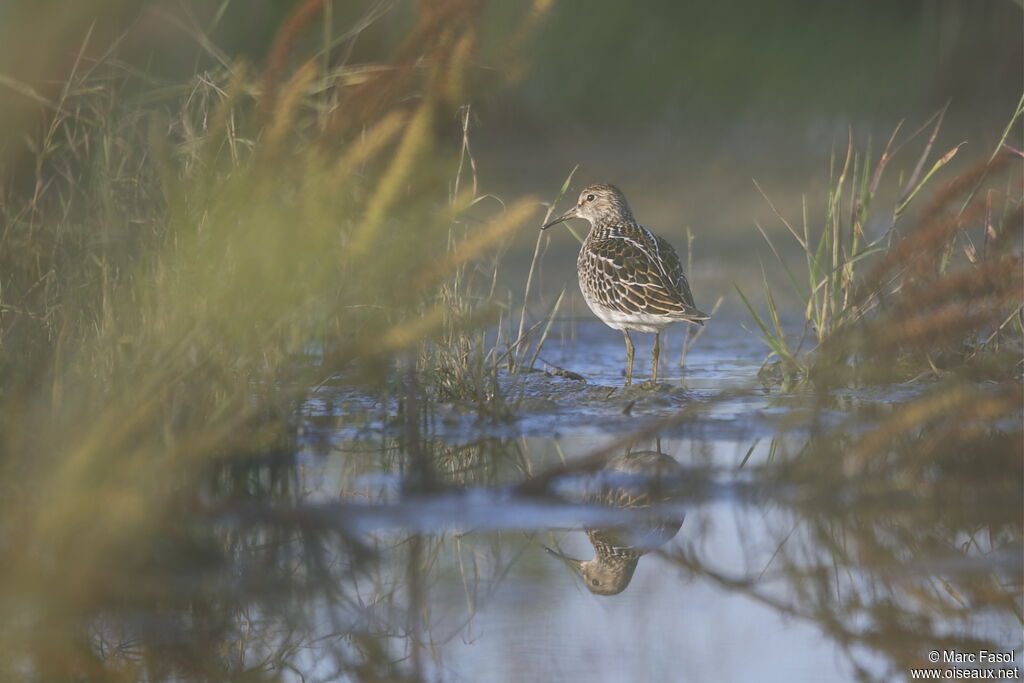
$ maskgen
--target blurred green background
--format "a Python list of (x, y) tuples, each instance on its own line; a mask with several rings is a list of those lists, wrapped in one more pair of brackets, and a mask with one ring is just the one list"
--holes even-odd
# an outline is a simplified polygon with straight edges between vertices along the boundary
[[(783, 214), (799, 224), (802, 196), (807, 195), (812, 223), (820, 223), (832, 149), (842, 158), (851, 131), (855, 149), (871, 148), (875, 159), (898, 122), (905, 120), (898, 143), (949, 103), (932, 158), (967, 140), (946, 178), (994, 149), (1022, 91), (1022, 9), (1011, 1), (930, 0), (845, 2), (794, 0), (758, 4), (736, 0), (650, 3), (558, 2), (535, 42), (534, 69), (514, 88), (496, 95), (480, 113), (476, 142), (485, 174), (500, 187), (543, 194), (578, 162), (577, 189), (590, 181), (614, 182), (626, 192), (640, 221), (665, 234), (681, 250), (687, 226), (695, 233), (694, 291), (700, 302), (726, 295), (726, 308), (735, 307), (731, 281), (750, 287), (761, 276), (755, 258), (775, 260), (753, 225), (756, 219), (772, 234), (783, 235), (783, 228), (751, 181), (755, 178)], [(893, 161), (905, 179), (928, 137), (925, 131)], [(574, 240), (555, 240), (551, 262), (571, 269)], [(897, 192), (894, 186), (882, 185), (883, 194)], [(793, 247), (792, 241), (782, 237), (780, 248)], [(1010, 139), (1021, 140), (1019, 126)]]
[[(515, 1), (486, 4), (478, 78), (515, 68), (523, 76), (513, 88), (493, 91), (481, 108), (476, 138), (482, 145), (529, 141), (534, 149), (587, 161), (598, 146), (619, 150), (637, 144), (649, 153), (655, 137), (663, 154), (648, 165), (657, 166), (671, 155), (677, 166), (707, 166), (708, 159), (691, 155), (711, 149), (739, 161), (766, 154), (784, 170), (799, 168), (804, 157), (820, 161), (824, 144), (849, 124), (864, 132), (885, 132), (901, 118), (914, 123), (950, 102), (946, 130), (951, 137), (981, 132), (995, 137), (1022, 88), (1022, 9), (1015, 0), (861, 0), (857, 2), (801, 0), (755, 3), (733, 0), (652, 1), (637, 5), (607, 0), (554, 2), (525, 54), (533, 61), (525, 68), (502, 63), (502, 54), (487, 47), (502, 44), (524, 4)], [(54, 94), (88, 31), (93, 32), (87, 52), (97, 56), (116, 43), (117, 56), (157, 80), (177, 83), (213, 61), (192, 32), (199, 30), (227, 57), (263, 61), (277, 27), (298, 2), (286, 0), (106, 0), (96, 2), (6, 0), (0, 6), (0, 74)], [(334, 2), (330, 6), (338, 36), (372, 9), (381, 15), (351, 47), (350, 64), (384, 59), (413, 23), (413, 2)], [(32, 106), (4, 89), (4, 121)], [(548, 169), (538, 162), (532, 180), (559, 178), (564, 169)], [(320, 39), (314, 29), (301, 38), (313, 46)]]
[[(753, 222), (779, 235), (783, 229), (750, 180), (756, 179), (784, 216), (797, 220), (806, 194), (813, 223), (824, 199), (830, 153), (843, 154), (850, 133), (856, 150), (872, 149), (875, 157), (899, 121), (905, 121), (898, 143), (948, 105), (933, 155), (968, 142), (946, 171), (950, 178), (967, 164), (992, 152), (1024, 86), (1022, 8), (1016, 0), (866, 0), (855, 2), (800, 0), (754, 3), (732, 0), (652, 1), (638, 5), (609, 0), (537, 2), (533, 11), (545, 14), (519, 54), (528, 61), (508, 60), (507, 47), (526, 5), (518, 2), (486, 3), (476, 65), (471, 140), (482, 190), (508, 200), (527, 194), (551, 197), (573, 166), (580, 165), (573, 191), (590, 182), (612, 182), (624, 189), (639, 219), (683, 248), (687, 227), (695, 233), (695, 288), (699, 301), (729, 294), (733, 280), (750, 287), (758, 256), (769, 254)], [(210, 48), (226, 62), (242, 58), (259, 65), (265, 61), (275, 31), (298, 2), (281, 0), (104, 0), (95, 3), (6, 1), (0, 10), (0, 131), (6, 163), (16, 163), (21, 128), (38, 120), (39, 102), (18, 87), (28, 83), (41, 97), (54, 98), (88, 33), (87, 55), (97, 57), (110, 51), (146, 76), (137, 82), (147, 88), (180, 84), (196, 71), (219, 66)], [(386, 60), (415, 21), (416, 2), (327, 2), (336, 37), (360, 25), (358, 40), (341, 44), (330, 57), (338, 64), (378, 64)], [(553, 236), (548, 262), (567, 274), (543, 278), (540, 290), (549, 296), (571, 281), (575, 242), (561, 233)], [(535, 236), (522, 230), (512, 245), (505, 286), (518, 288)], [(896, 180), (909, 174), (928, 136), (924, 133), (894, 162), (893, 185), (879, 191), (897, 193)], [(323, 36), (316, 28), (301, 33), (293, 63), (316, 53)], [(450, 121), (450, 136), (462, 135), (457, 121)], [(1019, 128), (1009, 138), (1021, 147)]]

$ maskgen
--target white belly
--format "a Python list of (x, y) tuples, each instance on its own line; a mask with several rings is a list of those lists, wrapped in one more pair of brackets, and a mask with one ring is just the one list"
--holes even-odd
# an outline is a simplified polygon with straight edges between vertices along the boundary
[(621, 330), (631, 330), (652, 333), (659, 332), (674, 322), (681, 322), (676, 319), (642, 313), (625, 313), (610, 309), (585, 296), (588, 305), (595, 315), (611, 328)]

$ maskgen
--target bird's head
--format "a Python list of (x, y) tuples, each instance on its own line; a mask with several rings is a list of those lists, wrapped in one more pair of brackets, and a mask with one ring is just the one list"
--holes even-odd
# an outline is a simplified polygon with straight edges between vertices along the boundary
[(571, 218), (581, 218), (587, 220), (591, 225), (612, 220), (632, 220), (632, 215), (624, 196), (620, 190), (612, 185), (602, 184), (596, 184), (589, 186), (582, 190), (576, 204), (560, 216), (542, 226), (542, 230)]

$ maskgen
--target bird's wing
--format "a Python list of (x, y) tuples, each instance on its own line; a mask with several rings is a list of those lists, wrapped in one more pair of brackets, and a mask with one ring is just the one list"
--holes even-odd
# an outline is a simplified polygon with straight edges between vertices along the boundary
[(698, 321), (709, 317), (695, 308), (677, 256), (670, 244), (659, 238), (648, 240), (639, 234), (635, 236), (611, 236), (591, 241), (586, 253), (590, 265), (588, 277), (593, 278), (591, 288), (605, 307), (625, 313), (638, 312)]
[(670, 243), (659, 236), (654, 236), (658, 250), (661, 256), (661, 261), (668, 279), (674, 286), (681, 299), (690, 307), (696, 309), (692, 293), (677, 253)]

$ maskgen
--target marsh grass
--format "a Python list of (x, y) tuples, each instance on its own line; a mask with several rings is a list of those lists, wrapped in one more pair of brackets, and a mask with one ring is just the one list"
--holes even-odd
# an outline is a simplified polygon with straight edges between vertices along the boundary
[[(325, 36), (314, 58), (298, 54), (299, 36), (311, 31), (330, 3), (311, 0), (298, 6), (279, 31), (265, 69), (229, 62), (202, 36), (213, 65), (184, 84), (158, 84), (84, 44), (55, 105), (24, 138), (31, 174), (7, 172), (0, 185), (0, 403), (0, 465), (5, 483), (0, 601), (5, 612), (3, 673), (44, 680), (272, 677), (288, 657), (289, 640), (267, 644), (261, 657), (228, 657), (223, 649), (241, 641), (245, 609), (280, 618), (282, 633), (298, 626), (274, 594), (297, 564), (307, 568), (306, 590), (318, 590), (337, 580), (322, 558), (337, 554), (352, 571), (367, 554), (340, 525), (313, 525), (263, 516), (228, 529), (204, 522), (209, 511), (245, 505), (272, 493), (285, 506), (299, 497), (284, 466), (298, 449), (294, 412), (320, 383), (333, 379), (396, 395), (412, 414), (424, 391), (482, 399), (492, 372), (479, 360), (476, 331), (496, 315), (475, 265), (529, 218), (536, 204), (529, 199), (485, 209), (474, 187), (458, 187), (459, 117), (473, 63), (479, 6), (457, 0), (423, 5), (412, 30), (387, 63), (375, 69), (333, 64), (330, 48), (359, 35)], [(170, 626), (118, 621), (117, 605), (163, 610)], [(113, 656), (108, 634), (130, 630), (132, 647)], [(213, 601), (228, 607), (209, 616), (223, 621), (202, 626), (201, 605)], [(216, 576), (241, 575), (243, 590), (221, 590)], [(175, 657), (163, 657), (166, 642), (189, 642)], [(175, 628), (190, 636), (166, 640)]]
[[(779, 546), (759, 577), (739, 576), (681, 554), (672, 558), (687, 569), (793, 616), (815, 622), (842, 647), (859, 679), (888, 680), (924, 663), (921, 654), (934, 647), (967, 650), (1002, 646), (976, 629), (978, 613), (1001, 613), (1024, 624), (1015, 583), (1019, 580), (1021, 470), (1021, 358), (1024, 353), (1024, 282), (1021, 257), (1022, 202), (1021, 153), (1006, 141), (1018, 127), (1023, 108), (1019, 103), (993, 152), (945, 181), (947, 166), (962, 147), (958, 144), (931, 160), (942, 117), (940, 113), (910, 174), (896, 184), (895, 202), (879, 210), (879, 190), (899, 148), (895, 131), (874, 166), (853, 151), (852, 139), (829, 187), (824, 223), (814, 232), (804, 211), (800, 230), (776, 213), (804, 254), (802, 268), (792, 270), (766, 232), (758, 226), (803, 305), (804, 331), (796, 338), (788, 334), (775, 296), (765, 280), (766, 315), (760, 315), (748, 296), (739, 292), (772, 353), (761, 372), (769, 387), (801, 388), (819, 411), (836, 410), (844, 415), (838, 423), (813, 419), (810, 439), (773, 439), (768, 478), (802, 493), (791, 503), (798, 516), (792, 526), (778, 531)], [(911, 399), (840, 405), (836, 390), (858, 387), (890, 387), (901, 382), (914, 388)], [(764, 588), (761, 578), (767, 573), (804, 588), (785, 601)], [(888, 668), (880, 673), (863, 655), (882, 655)], [(911, 565), (920, 571), (903, 572), (884, 569)]]
[[(997, 359), (987, 370), (1006, 377), (1017, 375), (1011, 356), (1021, 348), (1021, 325), (1013, 320), (1022, 302), (1020, 270), (1020, 154), (1005, 143), (1021, 117), (1023, 104), (1018, 104), (993, 154), (936, 188), (941, 171), (952, 161), (964, 143), (957, 144), (929, 163), (944, 113), (936, 114), (930, 135), (907, 179), (898, 179), (896, 200), (885, 212), (878, 207), (881, 185), (896, 154), (925, 128), (897, 145), (898, 126), (877, 160), (855, 151), (852, 136), (841, 164), (833, 156), (824, 220), (818, 230), (812, 229), (805, 202), (799, 229), (767, 202), (805, 256), (801, 269), (792, 268), (762, 225), (757, 226), (786, 275), (797, 300), (803, 302), (803, 330), (795, 340), (784, 327), (776, 296), (763, 278), (767, 315), (761, 315), (745, 291), (736, 289), (772, 353), (765, 367), (766, 377), (792, 384), (807, 378), (827, 383), (903, 381), (925, 373), (941, 375), (943, 371)], [(909, 223), (910, 208), (931, 190), (934, 194)]]
[[(1001, 647), (1002, 643), (976, 628), (978, 613), (1004, 614), (1024, 624), (1015, 583), (1019, 580), (1021, 470), (1021, 358), (1024, 348), (1021, 308), (1024, 301), (1021, 254), (1022, 202), (1021, 153), (1006, 142), (1022, 116), (1019, 104), (993, 153), (946, 180), (939, 180), (961, 144), (929, 161), (941, 121), (941, 113), (908, 179), (899, 183), (896, 202), (878, 217), (878, 189), (897, 150), (895, 132), (873, 167), (853, 152), (852, 141), (830, 187), (824, 224), (815, 238), (805, 213), (800, 231), (779, 216), (804, 253), (803, 280), (789, 267), (766, 232), (761, 230), (803, 304), (804, 333), (796, 340), (786, 334), (776, 298), (764, 280), (768, 315), (760, 316), (748, 297), (739, 292), (773, 354), (762, 373), (768, 385), (802, 386), (819, 410), (839, 410), (844, 416), (838, 423), (815, 419), (809, 439), (773, 439), (767, 478), (801, 493), (790, 503), (798, 516), (790, 527), (776, 531), (780, 545), (758, 577), (744, 576), (705, 564), (691, 554), (672, 557), (680, 566), (791, 615), (817, 623), (844, 650), (859, 679), (884, 680), (925, 664), (921, 654), (934, 647), (965, 650)], [(916, 389), (908, 400), (839, 405), (836, 389), (908, 383)], [(761, 580), (766, 574), (806, 588), (781, 601)], [(884, 656), (883, 672), (862, 655)], [(871, 239), (867, 227), (881, 225), (880, 235)], [(890, 568), (910, 565), (919, 571), (899, 572)], [(910, 221), (912, 205), (921, 205)]]

